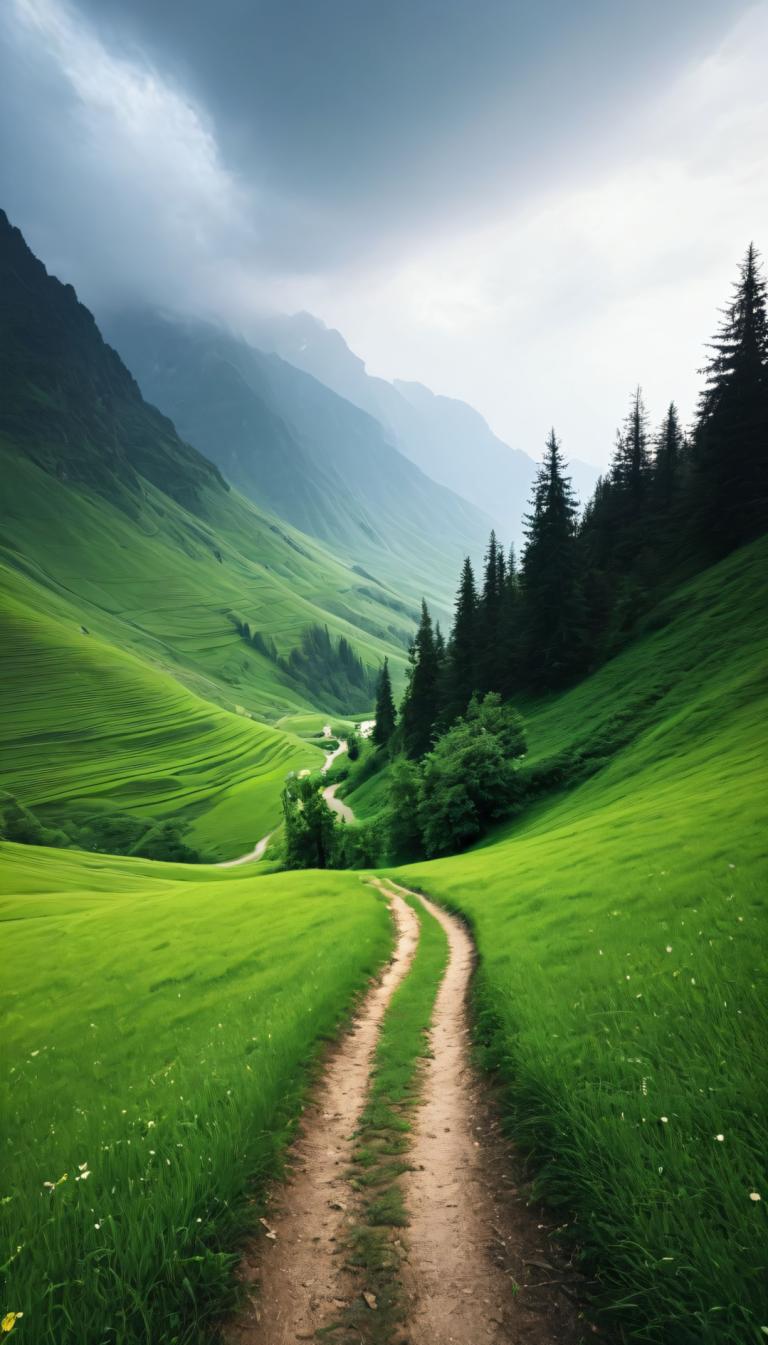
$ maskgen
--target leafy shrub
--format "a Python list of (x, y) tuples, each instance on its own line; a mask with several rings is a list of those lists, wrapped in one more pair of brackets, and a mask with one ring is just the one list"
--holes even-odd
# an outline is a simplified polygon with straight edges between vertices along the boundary
[(510, 813), (523, 798), (524, 789), (517, 763), (525, 751), (525, 738), (521, 717), (494, 692), (479, 700), (474, 697), (466, 713), (438, 741), (420, 764), (400, 760), (393, 766), (389, 831), (393, 854), (404, 859), (419, 853), (433, 856), (458, 850), (480, 838), (493, 822)]

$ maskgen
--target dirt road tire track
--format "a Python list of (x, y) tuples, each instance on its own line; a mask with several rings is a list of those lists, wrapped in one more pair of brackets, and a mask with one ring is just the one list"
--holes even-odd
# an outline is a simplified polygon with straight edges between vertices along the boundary
[[(409, 1257), (403, 1268), (409, 1315), (404, 1340), (414, 1345), (575, 1345), (584, 1339), (584, 1323), (562, 1286), (571, 1277), (564, 1267), (555, 1268), (545, 1228), (527, 1204), (520, 1165), (503, 1137), (493, 1098), (471, 1063), (468, 994), (475, 961), (475, 948), (466, 924), (420, 894), (410, 893), (444, 927), (449, 943), (449, 962), (437, 996), (430, 1039), (431, 1055), (425, 1063), (422, 1082), (422, 1103), (415, 1116), (409, 1172), (404, 1179)], [(407, 890), (389, 882), (394, 892)]]
[(228, 1345), (293, 1345), (298, 1340), (311, 1340), (355, 1288), (354, 1276), (344, 1267), (343, 1247), (354, 1196), (347, 1182), (353, 1147), (353, 1133), (367, 1095), (371, 1065), (379, 1028), (393, 993), (408, 972), (418, 941), (418, 918), (401, 896), (393, 895), (390, 903), (397, 930), (396, 952), (381, 979), (365, 999), (349, 1032), (344, 1035), (331, 1055), (319, 1085), (303, 1117), (299, 1134), (290, 1153), (291, 1178), (276, 1190), (268, 1222), (276, 1237), (259, 1237), (242, 1262), (241, 1277), (255, 1288), (247, 1309), (224, 1332)]

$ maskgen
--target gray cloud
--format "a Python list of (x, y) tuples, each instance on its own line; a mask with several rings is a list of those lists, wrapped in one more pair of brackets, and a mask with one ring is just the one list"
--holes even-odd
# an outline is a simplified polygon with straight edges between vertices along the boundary
[[(246, 324), (249, 311), (265, 306), (308, 308), (340, 325), (381, 373), (417, 378), (475, 401), (509, 440), (536, 451), (538, 415), (547, 427), (555, 411), (572, 452), (598, 458), (611, 444), (600, 410), (620, 358), (610, 328), (622, 332), (627, 383), (662, 374), (648, 317), (631, 323), (638, 292), (704, 317), (703, 287), (721, 279), (761, 220), (751, 218), (761, 192), (749, 184), (762, 160), (753, 145), (765, 142), (762, 103), (754, 129), (738, 124), (749, 154), (733, 154), (722, 109), (754, 96), (755, 80), (739, 82), (743, 49), (725, 60), (730, 82), (722, 93), (722, 41), (741, 13), (759, 35), (767, 9), (730, 0), (649, 0), (644, 6), (556, 0), (525, 6), (505, 0), (268, 0), (162, 0), (5, 0), (0, 9), (0, 200), (50, 268), (73, 280), (93, 307), (139, 298)], [(706, 292), (706, 314), (723, 296)], [(695, 368), (696, 349), (682, 356)]]

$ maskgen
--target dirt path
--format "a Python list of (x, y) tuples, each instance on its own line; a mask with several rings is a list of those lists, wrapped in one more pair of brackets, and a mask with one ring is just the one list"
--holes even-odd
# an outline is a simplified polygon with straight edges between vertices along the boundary
[(431, 1039), (432, 1054), (424, 1069), (423, 1104), (417, 1113), (410, 1156), (412, 1170), (403, 1181), (410, 1221), (406, 1235), (410, 1253), (403, 1270), (410, 1307), (407, 1335), (408, 1345), (479, 1345), (483, 1342), (510, 1345), (573, 1345), (583, 1339), (583, 1329), (571, 1300), (561, 1292), (562, 1283), (577, 1278), (553, 1264), (545, 1227), (525, 1203), (508, 1144), (503, 1140), (494, 1108), (470, 1062), (467, 995), (474, 962), (474, 947), (465, 924), (420, 895), (421, 904), (443, 927), (449, 940), (450, 960), (436, 1002)]
[(228, 868), (240, 866), (246, 863), (258, 861), (263, 857), (272, 834), (271, 832), (258, 841), (253, 849), (245, 854), (229, 861), (222, 861), (217, 864), (216, 867)]
[(339, 784), (334, 784), (324, 788), (322, 792), (323, 797), (330, 809), (340, 817), (345, 823), (355, 823), (355, 818), (354, 813), (350, 806), (336, 796), (336, 792), (339, 788)]
[(346, 1179), (353, 1149), (352, 1135), (366, 1098), (371, 1062), (380, 1024), (392, 994), (409, 969), (418, 940), (418, 922), (411, 908), (396, 893), (390, 901), (397, 928), (397, 944), (393, 959), (382, 978), (367, 997), (351, 1030), (343, 1037), (332, 1056), (311, 1105), (307, 1109), (291, 1155), (292, 1177), (275, 1193), (277, 1204), (269, 1223), (275, 1238), (262, 1237), (242, 1264), (244, 1280), (260, 1286), (247, 1311), (226, 1333), (227, 1345), (293, 1345), (298, 1340), (310, 1340), (354, 1291), (355, 1280), (344, 1266), (342, 1243), (354, 1197)]
[[(215, 866), (225, 868), (237, 867), (247, 863), (259, 861), (264, 855), (272, 835), (269, 833), (258, 841), (252, 850), (231, 860), (218, 862)], [(338, 784), (324, 788), (323, 796), (330, 808), (347, 822), (352, 823), (355, 819), (351, 807), (335, 797)], [(340, 740), (336, 749), (326, 753), (321, 770), (321, 774), (326, 774), (335, 760), (348, 750), (347, 740)], [(371, 719), (360, 726), (368, 731), (364, 736), (368, 736), (375, 722)], [(299, 771), (299, 777), (305, 777), (311, 773), (309, 769)], [(330, 737), (331, 733), (330, 726), (325, 726), (324, 737)]]

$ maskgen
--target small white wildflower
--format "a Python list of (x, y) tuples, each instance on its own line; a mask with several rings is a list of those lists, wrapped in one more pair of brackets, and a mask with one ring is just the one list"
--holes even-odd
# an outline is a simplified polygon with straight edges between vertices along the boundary
[(718, 1133), (715, 1137), (716, 1141), (719, 1142), (724, 1142), (724, 1136), (722, 1133)]
[(761, 1194), (755, 1191), (751, 1191), (749, 1195), (751, 1201), (756, 1203), (761, 1201)]
[(665, 1124), (668, 1123), (668, 1117), (663, 1115), (659, 1118), (660, 1122)]
[(672, 952), (672, 946), (667, 944), (666, 949), (666, 953), (669, 954)]

